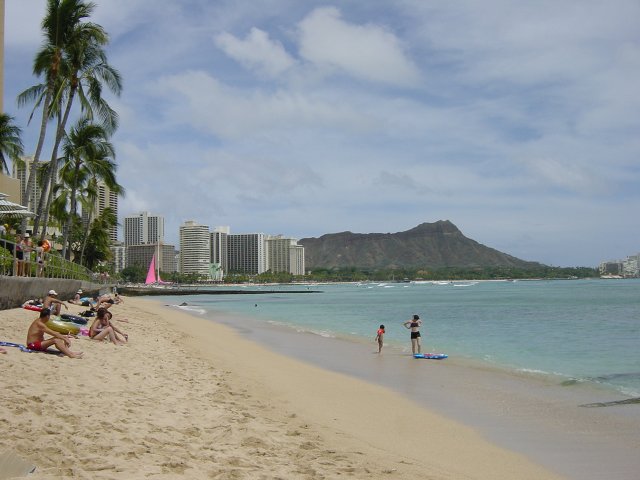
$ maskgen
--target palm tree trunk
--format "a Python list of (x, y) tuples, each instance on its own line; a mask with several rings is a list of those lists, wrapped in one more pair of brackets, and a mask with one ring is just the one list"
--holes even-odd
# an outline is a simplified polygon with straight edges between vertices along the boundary
[[(35, 215), (32, 235), (35, 237), (39, 234), (40, 219), (43, 214), (43, 210), (45, 206), (45, 199), (49, 199), (49, 192), (51, 192), (53, 188), (53, 184), (55, 176), (53, 171), (56, 167), (54, 159), (57, 155), (56, 148), (54, 145), (54, 153), (52, 153), (52, 159), (47, 170), (40, 197), (38, 202), (38, 206)], [(57, 131), (59, 132), (62, 119), (58, 114), (58, 120)], [(45, 228), (40, 240), (44, 239), (46, 228)]]
[[(25, 190), (23, 198), (26, 202), (28, 207), (29, 201), (35, 186), (37, 171), (37, 167), (44, 143), (46, 135), (47, 125), (49, 118), (49, 107), (52, 97), (52, 88), (49, 88), (45, 97), (39, 137)], [(26, 216), (22, 221), (21, 228), (24, 233), (26, 231), (27, 221)]]
[(53, 197), (53, 186), (56, 181), (57, 175), (57, 169), (58, 163), (57, 159), (59, 146), (64, 136), (66, 126), (75, 94), (76, 89), (72, 89), (70, 93), (69, 97), (61, 123), (59, 123), (54, 146), (52, 151), (51, 162), (51, 166), (49, 170), (50, 176), (51, 174), (50, 183), (51, 183), (47, 197), (46, 209), (44, 210), (43, 229), (41, 239), (44, 239), (48, 225), (49, 211)]
[[(90, 231), (92, 219), (94, 211), (94, 207), (91, 207), (88, 217), (88, 221), (86, 226), (85, 229), (82, 246), (80, 258), (80, 264), (82, 265), (84, 262), (84, 256), (87, 243), (88, 237)], [(92, 202), (93, 205), (96, 202)]]
[(77, 191), (77, 182), (81, 161), (77, 158), (73, 178), (74, 183), (72, 186), (70, 194), (70, 213), (66, 225), (63, 242), (63, 257), (70, 261), (71, 258), (71, 231), (74, 219), (76, 215), (77, 205), (76, 193)]

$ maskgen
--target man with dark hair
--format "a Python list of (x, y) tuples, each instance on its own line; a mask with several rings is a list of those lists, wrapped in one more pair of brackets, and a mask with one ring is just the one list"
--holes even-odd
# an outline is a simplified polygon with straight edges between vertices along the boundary
[[(31, 350), (46, 351), (49, 346), (55, 346), (59, 351), (72, 358), (82, 358), (83, 352), (74, 352), (69, 349), (71, 344), (69, 335), (63, 335), (49, 328), (46, 324), (49, 321), (51, 313), (49, 308), (43, 308), (40, 313), (39, 317), (34, 320), (28, 329), (27, 338), (27, 348)], [(44, 339), (45, 332), (53, 337), (52, 338)]]

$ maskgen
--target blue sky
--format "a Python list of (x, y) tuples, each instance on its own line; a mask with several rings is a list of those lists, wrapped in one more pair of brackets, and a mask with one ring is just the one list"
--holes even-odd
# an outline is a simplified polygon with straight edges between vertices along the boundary
[[(404, 231), (424, 222), (450, 219), (469, 238), (520, 258), (560, 266), (595, 266), (602, 260), (622, 258), (640, 252), (640, 94), (640, 29), (640, 4), (636, 1), (506, 1), (351, 0), (328, 2), (285, 0), (245, 1), (191, 0), (99, 0), (93, 19), (110, 33), (109, 61), (124, 77), (124, 94), (109, 101), (120, 114), (120, 128), (112, 140), (116, 146), (119, 177), (128, 194), (120, 202), (120, 217), (144, 210), (165, 216), (168, 241), (177, 242), (179, 224), (188, 219), (212, 226), (229, 225), (233, 233), (263, 232), (300, 238), (347, 231), (362, 233)], [(41, 42), (39, 24), (44, 12), (45, 0), (6, 0), (5, 53), (5, 108), (25, 130), (27, 152), (35, 149), (37, 125), (25, 126), (30, 108), (16, 108), (15, 95), (38, 81), (31, 74), (32, 59)]]

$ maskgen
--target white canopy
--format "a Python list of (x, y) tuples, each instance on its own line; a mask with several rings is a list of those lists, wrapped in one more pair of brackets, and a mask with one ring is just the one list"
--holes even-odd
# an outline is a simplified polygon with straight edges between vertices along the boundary
[(0, 193), (0, 218), (8, 217), (15, 218), (31, 217), (35, 215), (34, 213), (30, 211), (25, 207), (19, 204), (11, 202), (6, 199), (7, 195), (3, 193)]

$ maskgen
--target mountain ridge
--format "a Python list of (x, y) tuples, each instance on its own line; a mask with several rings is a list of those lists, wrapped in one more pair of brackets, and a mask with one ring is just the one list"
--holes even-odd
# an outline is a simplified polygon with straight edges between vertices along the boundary
[(523, 260), (484, 245), (467, 237), (450, 220), (440, 220), (432, 223), (425, 222), (405, 231), (393, 233), (355, 233), (348, 231), (301, 239), (298, 243), (305, 247), (305, 261), (307, 269), (320, 268), (346, 268), (350, 267), (366, 269), (401, 268), (434, 268), (457, 267), (467, 268), (496, 266), (526, 268), (539, 267), (543, 264)]

